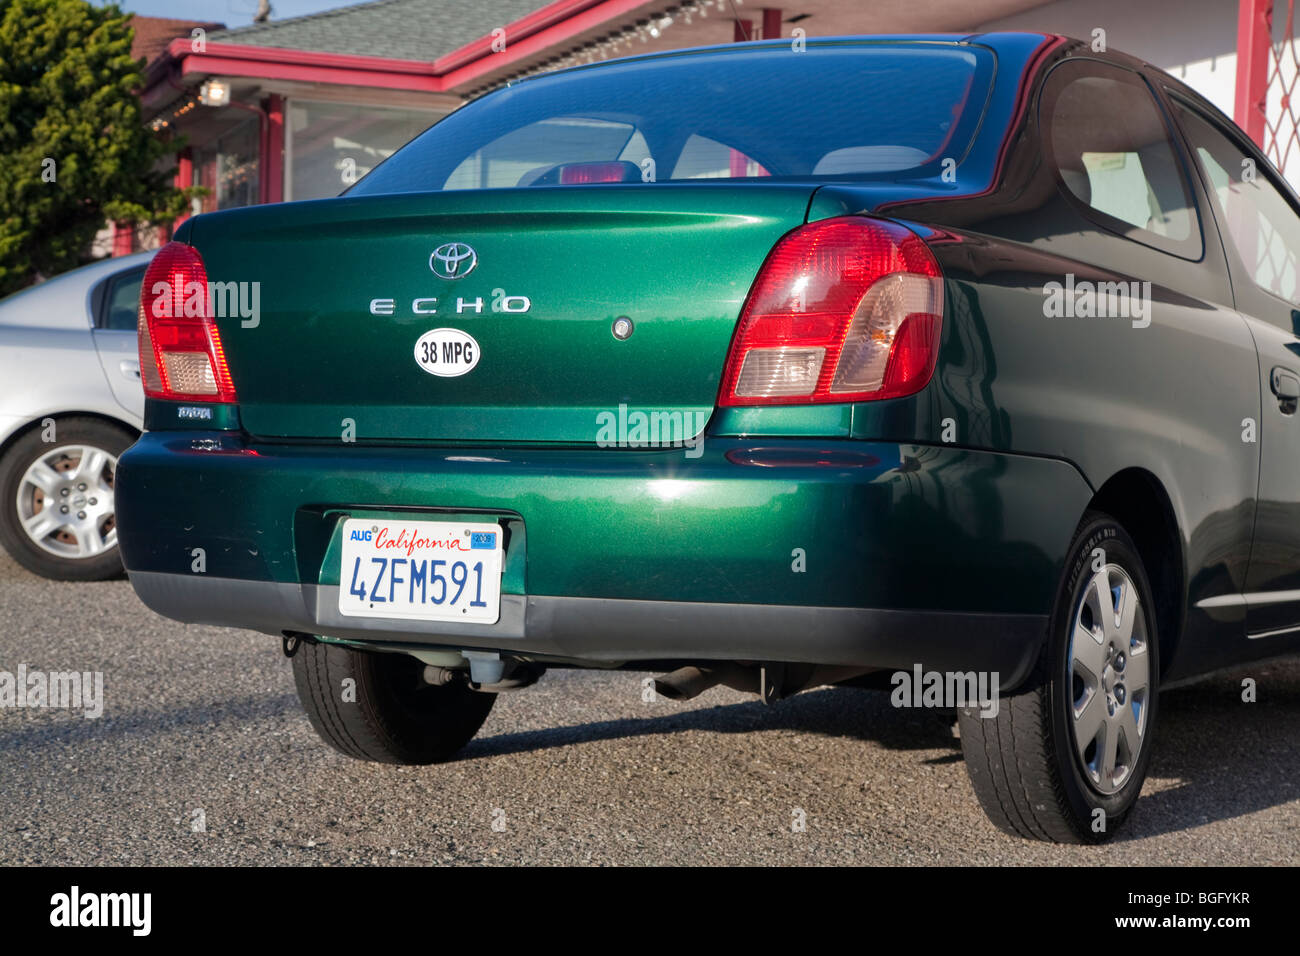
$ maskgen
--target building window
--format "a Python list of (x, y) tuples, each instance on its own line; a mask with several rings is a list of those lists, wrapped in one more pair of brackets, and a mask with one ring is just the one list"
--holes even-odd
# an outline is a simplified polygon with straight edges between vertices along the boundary
[(257, 204), (259, 200), (259, 152), (260, 126), (257, 117), (250, 116), (201, 149), (196, 149), (194, 159), (194, 184), (207, 188), (210, 192), (202, 201), (202, 212)]
[(441, 115), (427, 110), (384, 108), (338, 103), (313, 102), (294, 99), (289, 106), (288, 150), (290, 158), (286, 188), (286, 199), (297, 200), (325, 198), (336, 196), (401, 146), (433, 123)]

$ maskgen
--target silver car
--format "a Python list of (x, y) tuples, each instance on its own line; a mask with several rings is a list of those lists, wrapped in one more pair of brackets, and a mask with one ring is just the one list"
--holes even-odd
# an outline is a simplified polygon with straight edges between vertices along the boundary
[(136, 332), (140, 284), (152, 252), (93, 263), (0, 300), (0, 543), (21, 564), (39, 575), (62, 580), (95, 580), (121, 574), (115, 519), (113, 483), (118, 456), (136, 440), (142, 426), (144, 398), (141, 385)]

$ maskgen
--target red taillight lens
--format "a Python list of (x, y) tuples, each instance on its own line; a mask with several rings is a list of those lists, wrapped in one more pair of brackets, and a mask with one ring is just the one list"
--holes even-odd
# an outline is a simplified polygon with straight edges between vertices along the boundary
[(911, 231), (894, 223), (862, 217), (841, 217), (808, 224), (784, 236), (769, 255), (747, 299), (731, 345), (717, 404), (724, 406), (850, 402), (898, 397), (916, 393), (928, 383), (936, 365), (942, 321), (943, 285), (939, 266), (923, 241)]
[(211, 300), (205, 267), (197, 250), (184, 243), (170, 242), (159, 250), (147, 268), (142, 285), (138, 322), (138, 332), (142, 378), (146, 396), (160, 399), (234, 404), (237, 400), (218, 330), (211, 312)]

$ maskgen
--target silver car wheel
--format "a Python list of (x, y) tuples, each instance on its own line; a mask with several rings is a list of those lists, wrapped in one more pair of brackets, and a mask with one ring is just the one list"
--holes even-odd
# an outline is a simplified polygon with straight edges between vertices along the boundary
[(1136, 765), (1146, 735), (1150, 682), (1146, 619), (1138, 591), (1129, 575), (1120, 566), (1110, 563), (1087, 580), (1075, 611), (1069, 656), (1072, 697), (1072, 729), (1076, 752), (1091, 786), (1105, 795), (1121, 790)]
[(117, 458), (101, 448), (81, 444), (60, 446), (44, 453), (26, 469), (19, 483), (16, 506), (20, 525), (31, 540), (44, 551), (61, 558), (79, 559), (95, 557), (116, 546), (116, 530), (113, 485)]

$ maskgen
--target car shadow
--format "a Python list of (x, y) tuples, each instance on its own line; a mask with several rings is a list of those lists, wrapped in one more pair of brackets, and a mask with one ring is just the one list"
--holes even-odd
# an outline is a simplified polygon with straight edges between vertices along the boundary
[(950, 729), (951, 720), (937, 713), (920, 711), (901, 712), (891, 707), (885, 693), (847, 688), (825, 688), (799, 694), (770, 706), (756, 701), (684, 710), (652, 717), (619, 719), (476, 738), (462, 751), (460, 759), (466, 760), (540, 750), (583, 743), (697, 731), (744, 734), (767, 731), (792, 731), (878, 742), (892, 749), (929, 749), (959, 746)]
[[(1300, 799), (1300, 661), (1294, 659), (1253, 665), (1162, 694), (1157, 746), (1145, 790), (1133, 818), (1116, 839), (1132, 841), (1241, 817)], [(925, 752), (916, 759), (930, 765), (960, 762), (960, 743), (945, 712), (893, 708), (886, 691), (823, 687), (768, 706), (756, 701), (681, 709), (642, 718), (624, 718), (475, 738), (462, 752), (457, 761), (470, 761), (591, 743), (698, 731), (727, 734), (788, 731), (872, 742), (891, 750)], [(179, 731), (197, 735), (220, 728), (253, 726), (302, 715), (296, 694), (284, 693), (192, 702), (188, 705), (106, 713), (101, 719), (20, 719), (0, 728), (0, 759), (13, 759), (13, 755), (58, 760), (61, 751), (113, 737), (151, 737)], [(1253, 704), (1242, 701), (1242, 678), (1255, 679), (1258, 698)], [(863, 754), (863, 773), (870, 773), (869, 755)]]
[[(1300, 660), (1259, 663), (1162, 694), (1157, 744), (1143, 797), (1118, 840), (1131, 841), (1247, 815), (1300, 799)], [(742, 733), (793, 731), (875, 742), (891, 750), (947, 751), (920, 761), (932, 765), (961, 762), (960, 740), (952, 733), (951, 718), (942, 712), (895, 709), (890, 705), (888, 692), (845, 688), (822, 688), (767, 706), (759, 702), (733, 703), (642, 718), (626, 718), (478, 738), (465, 748), (458, 759), (471, 760), (601, 741), (687, 732)], [(1259, 698), (1251, 704), (1242, 700), (1242, 679), (1255, 679)]]

